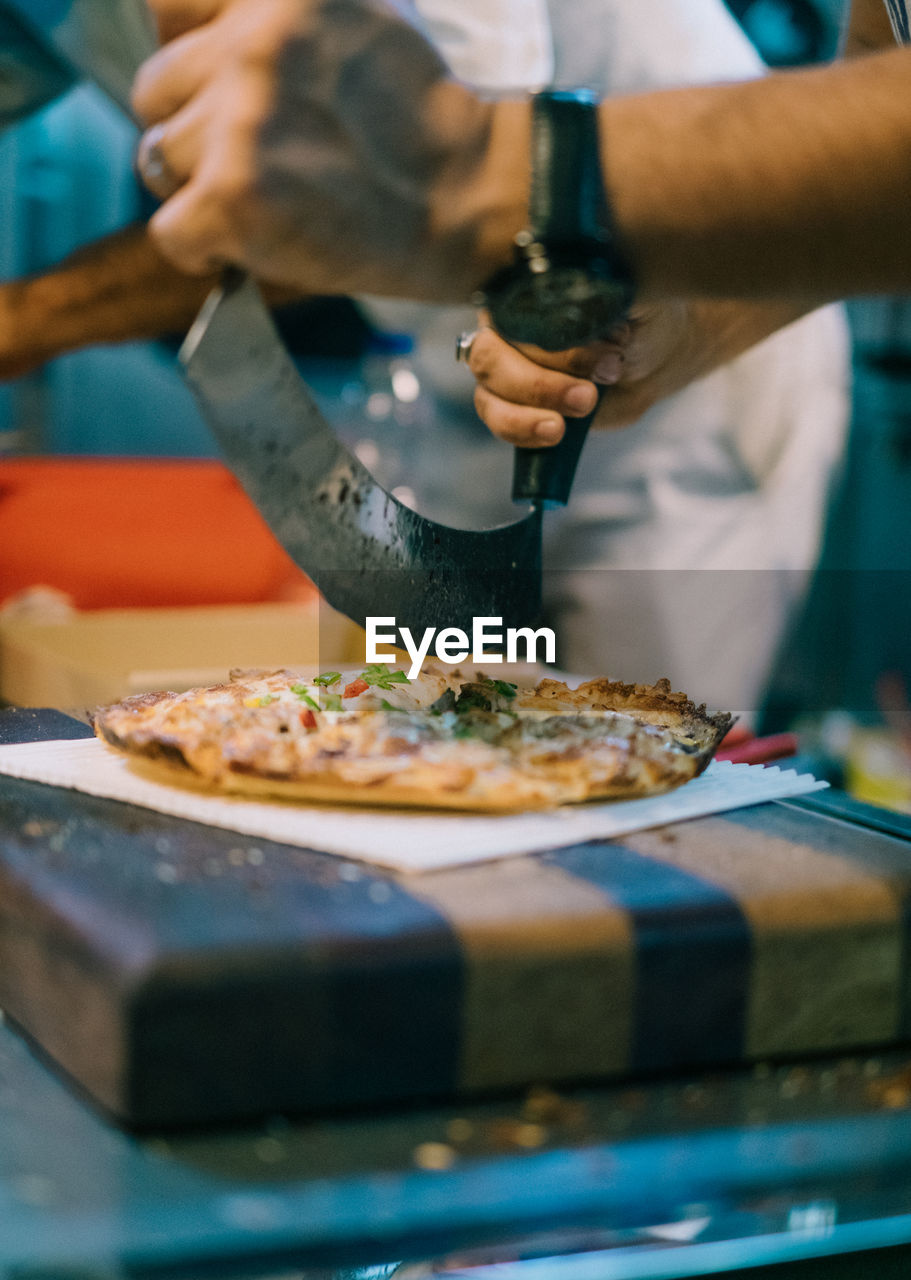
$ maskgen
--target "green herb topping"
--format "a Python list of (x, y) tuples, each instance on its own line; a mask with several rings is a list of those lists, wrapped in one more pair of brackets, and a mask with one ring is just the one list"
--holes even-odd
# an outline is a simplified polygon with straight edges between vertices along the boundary
[(312, 709), (318, 711), (320, 710), (320, 706), (310, 695), (306, 684), (298, 683), (291, 686), (291, 691), (306, 705)]
[(366, 669), (360, 676), (368, 685), (387, 690), (391, 689), (394, 684), (411, 683), (403, 670), (390, 671), (387, 665), (383, 664), (367, 665)]
[(459, 715), (463, 715), (474, 709), (489, 711), (491, 707), (490, 699), (484, 691), (477, 685), (463, 685), (460, 694), (456, 700), (455, 709)]
[(313, 683), (318, 686), (328, 687), (341, 681), (341, 673), (337, 671), (330, 671), (316, 676)]

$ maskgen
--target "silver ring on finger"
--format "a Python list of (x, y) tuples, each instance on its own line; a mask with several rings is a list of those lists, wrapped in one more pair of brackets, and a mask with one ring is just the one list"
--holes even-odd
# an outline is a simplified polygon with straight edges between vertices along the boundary
[(455, 355), (456, 361), (469, 364), (473, 345), (480, 330), (476, 330), (463, 332), (456, 338)]
[(164, 150), (164, 124), (156, 124), (146, 131), (139, 141), (136, 158), (136, 167), (144, 184), (152, 194), (162, 200), (166, 200), (180, 188), (181, 184), (168, 160)]

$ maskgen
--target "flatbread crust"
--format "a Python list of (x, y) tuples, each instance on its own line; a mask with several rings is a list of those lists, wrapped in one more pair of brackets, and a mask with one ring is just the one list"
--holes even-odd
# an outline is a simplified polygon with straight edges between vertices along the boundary
[(233, 672), (228, 683), (205, 689), (138, 695), (95, 712), (94, 731), (104, 741), (159, 777), (209, 791), (301, 801), (493, 811), (540, 809), (592, 799), (641, 797), (671, 790), (703, 772), (733, 720), (725, 712), (711, 716), (663, 679), (651, 686), (595, 679), (574, 688), (548, 678), (530, 688), (437, 667), (427, 668), (415, 682), (383, 667), (372, 667), (355, 681), (305, 679), (292, 671)]

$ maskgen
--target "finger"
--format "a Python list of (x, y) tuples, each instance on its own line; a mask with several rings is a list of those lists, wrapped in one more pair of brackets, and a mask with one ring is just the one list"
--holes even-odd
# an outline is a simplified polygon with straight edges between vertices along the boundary
[(164, 44), (188, 31), (209, 21), (226, 6), (226, 0), (148, 0), (148, 6), (157, 24), (160, 43)]
[(164, 257), (182, 272), (192, 275), (206, 275), (218, 271), (231, 262), (243, 266), (230, 222), (226, 219), (223, 206), (201, 181), (193, 180), (181, 189), (154, 214), (148, 225), (150, 235)]
[[(194, 274), (205, 274), (229, 263), (257, 271), (265, 278), (276, 278), (271, 253), (264, 264), (254, 261), (262, 238), (257, 229), (253, 149), (257, 121), (262, 118), (261, 94), (266, 86), (250, 80), (226, 98), (225, 86), (217, 79), (165, 125), (166, 155), (178, 174), (186, 177), (186, 185), (159, 209), (149, 227), (162, 253), (179, 268)], [(225, 128), (212, 131), (212, 121), (226, 122)]]
[(629, 326), (625, 325), (621, 335), (623, 342), (612, 339), (595, 343), (588, 347), (574, 349), (560, 353), (549, 352), (537, 347), (519, 345), (518, 349), (537, 365), (562, 370), (575, 378), (605, 386), (610, 386), (620, 381), (626, 374), (627, 348), (624, 344), (628, 342), (631, 336)]
[(555, 445), (562, 437), (565, 430), (565, 423), (559, 415), (545, 412), (540, 409), (526, 405), (518, 405), (497, 396), (479, 384), (475, 390), (474, 402), (478, 414), (494, 435), (511, 444), (526, 447)]
[(144, 183), (151, 192), (161, 200), (167, 200), (190, 179), (196, 168), (202, 152), (204, 127), (209, 114), (206, 94), (202, 94), (189, 105), (166, 122), (154, 125), (141, 137), (137, 151), (137, 168)]
[[(596, 403), (597, 393), (592, 383), (540, 365), (506, 342), (490, 330), (481, 330), (472, 344), (469, 365), (480, 385), (500, 399), (525, 408), (552, 411), (560, 415), (581, 416), (592, 411)], [(540, 412), (535, 420), (542, 418)]]
[(136, 115), (149, 125), (169, 118), (195, 96), (216, 71), (219, 57), (218, 44), (211, 36), (211, 32), (205, 29), (191, 32), (156, 52), (139, 68), (131, 92), (131, 102)]
[(587, 346), (569, 349), (559, 352), (548, 351), (531, 345), (516, 344), (516, 348), (537, 365), (563, 372), (577, 379), (590, 380), (594, 369), (602, 359), (622, 354), (623, 345), (619, 342), (606, 338)]

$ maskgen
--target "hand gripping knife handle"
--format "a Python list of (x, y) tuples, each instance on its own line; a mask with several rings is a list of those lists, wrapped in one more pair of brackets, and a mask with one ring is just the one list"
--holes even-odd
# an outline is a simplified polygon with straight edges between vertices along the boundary
[(581, 453), (591, 424), (597, 413), (603, 391), (599, 391), (598, 406), (584, 418), (567, 419), (564, 437), (555, 445), (545, 447), (519, 448), (515, 450), (512, 491), (513, 502), (530, 502), (539, 509), (546, 510), (567, 505)]

